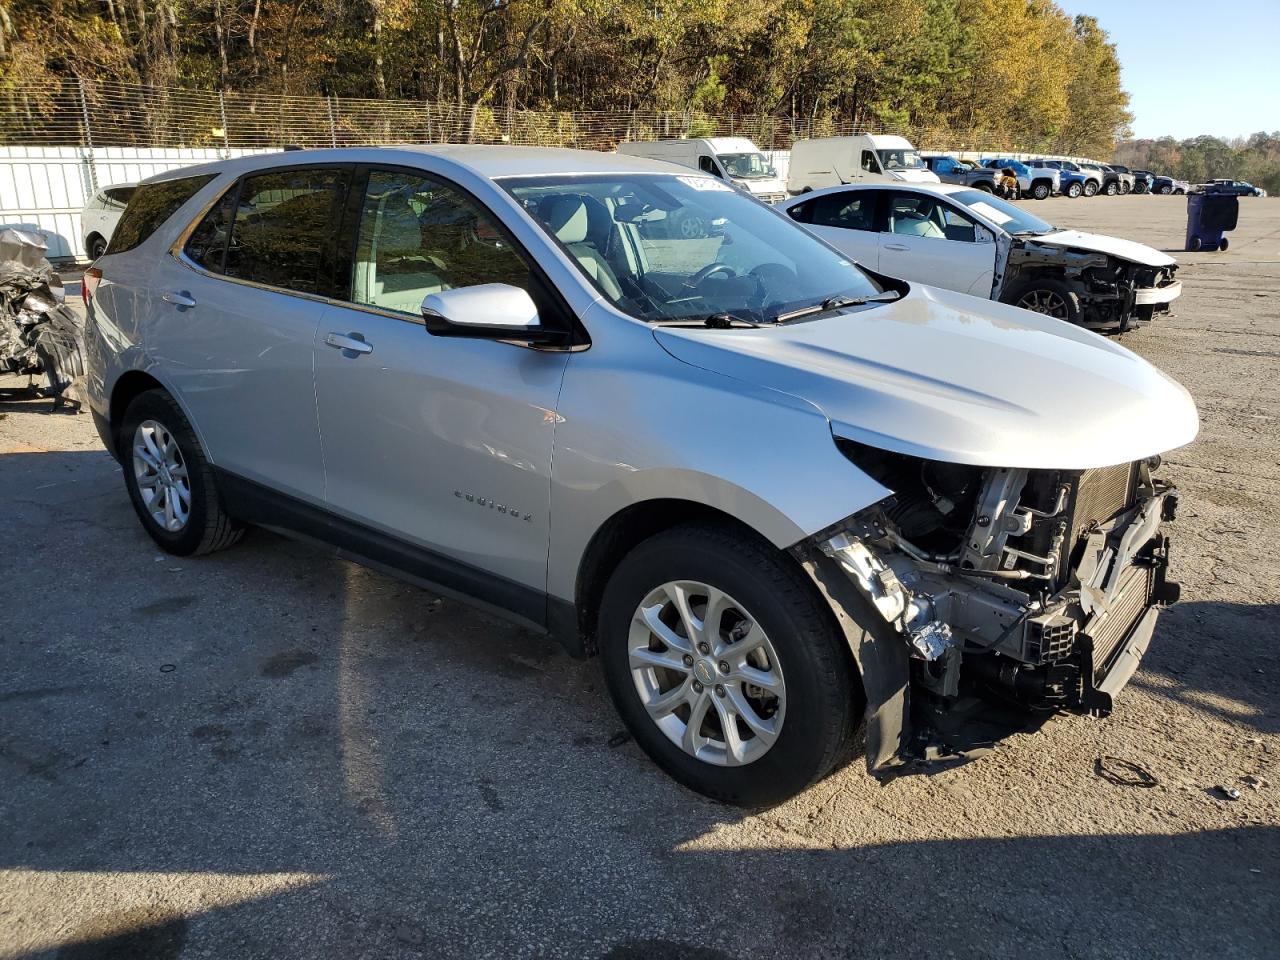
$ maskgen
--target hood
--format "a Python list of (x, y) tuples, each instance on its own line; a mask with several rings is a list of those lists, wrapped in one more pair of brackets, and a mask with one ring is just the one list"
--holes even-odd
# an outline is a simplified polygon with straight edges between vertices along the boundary
[(1048, 234), (1035, 237), (1035, 241), (1060, 246), (1102, 253), (1147, 266), (1159, 267), (1177, 264), (1175, 259), (1155, 249), (1140, 243), (1113, 237), (1093, 234), (1072, 230), (1062, 230)]
[(734, 178), (733, 182), (741, 188), (755, 195), (765, 195), (786, 194), (786, 182), (782, 179), (777, 177), (760, 179)]
[(692, 365), (804, 399), (820, 408), (830, 420), (833, 433), (877, 448), (953, 463), (1026, 468), (1089, 469), (1143, 458), (1190, 443), (1198, 431), (1198, 414), (1190, 395), (1180, 384), (1125, 348), (1081, 328), (1006, 305), (914, 284), (904, 299), (775, 328), (716, 330), (655, 327), (654, 336), (671, 355)]
[(921, 183), (940, 183), (941, 181), (937, 174), (929, 170), (892, 169), (887, 172), (890, 178), (904, 182)]

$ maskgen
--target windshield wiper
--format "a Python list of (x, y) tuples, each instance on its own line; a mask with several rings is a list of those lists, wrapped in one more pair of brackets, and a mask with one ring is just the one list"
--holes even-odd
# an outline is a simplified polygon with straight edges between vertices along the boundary
[(734, 326), (740, 326), (754, 328), (771, 325), (761, 323), (724, 312), (717, 312), (700, 319), (693, 317), (676, 320), (657, 321), (655, 325), (664, 326), (701, 327), (716, 329), (728, 329)]
[(879, 294), (862, 297), (835, 296), (825, 299), (821, 303), (779, 314), (774, 321), (780, 324), (803, 317), (853, 306), (859, 306), (876, 302), (890, 302), (899, 298), (901, 294), (897, 291), (891, 290)]

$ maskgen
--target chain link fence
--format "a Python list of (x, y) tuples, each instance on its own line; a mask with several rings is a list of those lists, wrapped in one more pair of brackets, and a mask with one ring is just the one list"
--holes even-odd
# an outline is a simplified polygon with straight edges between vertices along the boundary
[(694, 111), (567, 111), (520, 109), (499, 106), (284, 95), (273, 93), (210, 92), (99, 81), (66, 80), (55, 84), (19, 84), (0, 92), (0, 145), (152, 148), (277, 149), (287, 146), (328, 147), (406, 143), (502, 143), (612, 150), (623, 140), (726, 136), (747, 136), (764, 150), (783, 150), (799, 139), (870, 132), (903, 133), (920, 149), (975, 150), (1017, 150), (1017, 146), (975, 131), (960, 132), (942, 129), (882, 129), (818, 119), (705, 113)]

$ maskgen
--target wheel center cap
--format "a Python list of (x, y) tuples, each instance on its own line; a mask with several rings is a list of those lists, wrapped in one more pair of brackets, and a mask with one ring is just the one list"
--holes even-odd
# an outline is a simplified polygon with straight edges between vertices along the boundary
[(693, 670), (694, 675), (699, 681), (705, 685), (712, 685), (715, 681), (715, 671), (713, 666), (709, 660), (700, 660), (695, 663)]

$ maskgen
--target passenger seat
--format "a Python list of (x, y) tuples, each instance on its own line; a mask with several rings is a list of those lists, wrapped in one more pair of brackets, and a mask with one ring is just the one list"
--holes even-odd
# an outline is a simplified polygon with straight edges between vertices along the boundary
[(539, 214), (557, 238), (573, 255), (584, 270), (612, 300), (621, 300), (622, 292), (616, 275), (601, 251), (587, 239), (589, 230), (589, 214), (586, 201), (583, 197), (567, 195), (547, 198), (539, 207)]

